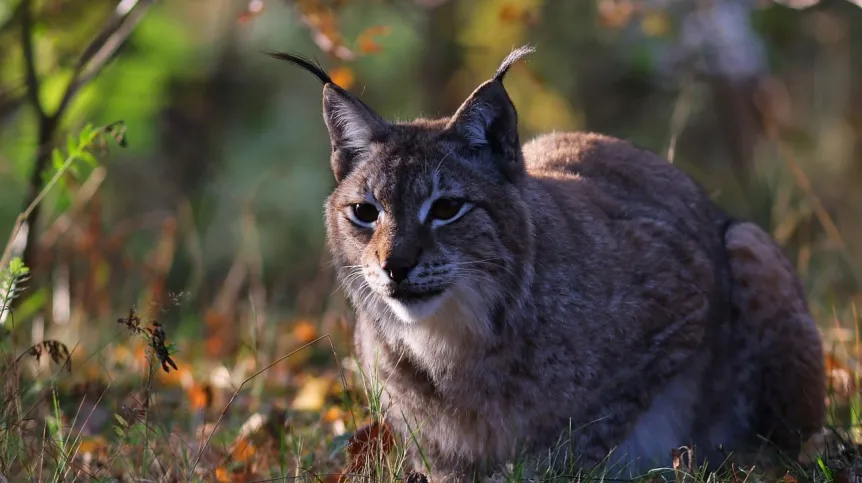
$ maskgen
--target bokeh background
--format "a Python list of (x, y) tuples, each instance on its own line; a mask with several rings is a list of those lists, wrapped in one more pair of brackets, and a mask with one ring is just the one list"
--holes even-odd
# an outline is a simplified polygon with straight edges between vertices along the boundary
[[(245, 376), (321, 334), (331, 334), (337, 355), (327, 346), (264, 375), (285, 393), (300, 390), (289, 382), (332, 369), (349, 353), (350, 311), (334, 280), (324, 242), (323, 203), (333, 184), (328, 162), (329, 142), (321, 114), (321, 86), (311, 75), (263, 54), (281, 49), (317, 58), (333, 77), (388, 119), (449, 115), (515, 46), (531, 43), (538, 51), (510, 72), (506, 85), (518, 109), (523, 140), (549, 130), (591, 130), (625, 138), (665, 155), (699, 181), (720, 205), (733, 215), (754, 219), (773, 234), (796, 265), (829, 345), (856, 340), (862, 259), (862, 6), (849, 0), (173, 0), (0, 0), (0, 233), (5, 238), (33, 194), (54, 172), (50, 162), (33, 178), (45, 129), (32, 100), (23, 32), (27, 4), (39, 103), (48, 114), (56, 109), (82, 55), (109, 44), (97, 73), (80, 84), (44, 145), (61, 147), (86, 124), (125, 123), (127, 146), (97, 152), (97, 165), (80, 164), (47, 196), (35, 224), (16, 240), (13, 253), (24, 256), (33, 273), (4, 332), (18, 352), (48, 337), (75, 347), (72, 360), (85, 369), (67, 377), (83, 381), (112, 371), (122, 356), (106, 350), (126, 345), (118, 319), (134, 308), (148, 320), (158, 319), (176, 348), (186, 386), (224, 366), (236, 386)], [(843, 360), (854, 361), (858, 353), (838, 348)]]

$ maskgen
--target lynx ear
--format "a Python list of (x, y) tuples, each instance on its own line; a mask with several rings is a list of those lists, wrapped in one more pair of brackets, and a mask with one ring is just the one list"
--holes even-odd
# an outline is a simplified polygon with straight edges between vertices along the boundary
[(350, 173), (355, 166), (365, 158), (369, 151), (373, 140), (381, 138), (388, 132), (390, 125), (375, 113), (361, 101), (336, 84), (321, 66), (315, 61), (300, 55), (282, 52), (272, 52), (270, 56), (297, 66), (311, 73), (324, 84), (323, 95), (323, 108), (324, 120), (329, 132), (332, 150), (331, 166), (335, 179), (339, 182)]
[(481, 160), (490, 158), (504, 173), (510, 180), (514, 180), (523, 170), (523, 159), (517, 127), (517, 112), (503, 85), (503, 80), (511, 65), (534, 50), (526, 46), (515, 50), (507, 56), (492, 79), (479, 86), (461, 106), (449, 122), (448, 128), (464, 141), (471, 151), (490, 156), (480, 156)]
[(324, 86), (323, 99), (323, 116), (329, 132), (332, 150), (331, 166), (336, 180), (340, 182), (355, 166), (365, 158), (369, 151), (373, 140), (378, 139), (385, 135), (388, 129), (388, 123), (382, 119), (366, 105), (335, 84), (330, 83)]

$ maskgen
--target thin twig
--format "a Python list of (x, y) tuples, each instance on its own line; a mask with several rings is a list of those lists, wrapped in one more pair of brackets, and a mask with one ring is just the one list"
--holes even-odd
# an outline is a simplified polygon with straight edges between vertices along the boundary
[(143, 18), (148, 9), (154, 4), (156, 0), (127, 0), (120, 2), (108, 24), (94, 39), (84, 51), (76, 64), (75, 73), (66, 88), (54, 116), (58, 117), (62, 115), (80, 88), (97, 76), (118, 50), (127, 40), (136, 27)]
[(62, 215), (55, 220), (45, 232), (41, 238), (40, 245), (42, 249), (48, 248), (54, 246), (58, 239), (67, 232), (73, 226), (75, 219), (80, 213), (85, 205), (93, 198), (106, 177), (106, 170), (104, 166), (100, 166), (95, 169), (81, 186), (75, 194), (70, 206)]
[(5, 267), (8, 265), (14, 241), (29, 216), (36, 210), (38, 206), (53, 186), (57, 183), (60, 178), (77, 158), (71, 156), (66, 159), (64, 164), (59, 168), (51, 179), (41, 190), (21, 214), (17, 217), (7, 244), (0, 259), (0, 267)]

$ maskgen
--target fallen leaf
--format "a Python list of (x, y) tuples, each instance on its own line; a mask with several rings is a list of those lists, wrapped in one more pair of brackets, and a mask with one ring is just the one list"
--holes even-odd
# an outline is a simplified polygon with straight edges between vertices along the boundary
[(96, 453), (102, 450), (106, 450), (108, 447), (108, 442), (104, 437), (96, 435), (96, 436), (87, 437), (83, 439), (78, 447), (77, 452), (81, 454), (92, 453)]
[(269, 419), (260, 413), (254, 413), (245, 421), (238, 432), (237, 441), (235, 444), (239, 444), (243, 440), (248, 438), (262, 427), (267, 421)]
[(394, 446), (395, 441), (391, 429), (387, 423), (375, 421), (368, 425), (359, 428), (350, 438), (348, 444), (348, 453), (353, 461), (367, 461), (369, 457), (390, 452)]
[(323, 407), (326, 396), (332, 384), (331, 380), (327, 378), (309, 377), (305, 382), (294, 400), (291, 407), (296, 410), (318, 411)]
[[(341, 472), (345, 475), (366, 475), (379, 467), (378, 463), (393, 449), (395, 441), (388, 423), (375, 421), (360, 428), (349, 438), (347, 447), (349, 457), (348, 466)], [(343, 483), (348, 480), (341, 478), (338, 482)]]
[[(305, 344), (310, 342), (317, 338), (318, 334), (318, 331), (316, 326), (310, 322), (303, 320), (297, 322), (294, 328), (293, 332), (296, 339), (300, 344)], [(336, 80), (332, 73), (333, 81), (344, 88), (348, 88), (341, 83), (336, 81)], [(352, 77), (350, 81), (352, 84)]]
[(234, 462), (241, 463), (250, 463), (256, 452), (254, 444), (249, 439), (242, 439), (236, 443), (231, 451), (231, 457)]
[(193, 410), (203, 410), (211, 407), (213, 398), (213, 394), (212, 387), (208, 384), (193, 384), (187, 392), (187, 396), (190, 404)]
[(218, 466), (215, 471), (216, 480), (220, 483), (229, 483), (233, 481), (231, 477), (231, 473), (223, 466)]
[(322, 415), (322, 421), (327, 424), (335, 422), (335, 421), (343, 418), (344, 414), (343, 410), (337, 406), (333, 406), (326, 410)]

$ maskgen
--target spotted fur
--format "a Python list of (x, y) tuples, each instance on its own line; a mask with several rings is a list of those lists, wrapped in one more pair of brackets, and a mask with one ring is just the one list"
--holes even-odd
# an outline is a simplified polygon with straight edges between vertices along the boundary
[[(768, 235), (751, 223), (735, 223), (713, 204), (691, 178), (659, 156), (618, 139), (592, 133), (558, 133), (541, 136), (522, 146), (517, 133), (517, 113), (502, 83), (506, 70), (529, 49), (510, 55), (494, 78), (480, 86), (451, 118), (390, 123), (324, 76), (324, 116), (332, 142), (332, 167), (337, 185), (326, 203), (327, 240), (343, 285), (356, 311), (355, 343), (365, 374), (383, 384), (387, 418), (409, 443), (416, 440), (433, 468), (433, 479), (459, 481), (490, 472), (522, 452), (547, 459), (560, 468), (570, 464), (591, 465), (609, 456), (632, 474), (668, 464), (672, 447), (695, 444), (702, 459), (718, 465), (726, 452), (759, 444), (759, 434), (791, 453), (822, 422), (824, 381), (820, 341), (795, 273)], [(434, 224), (435, 199), (463, 200), (457, 220)], [(356, 223), (356, 208), (367, 202), (363, 216), (372, 220)]]

